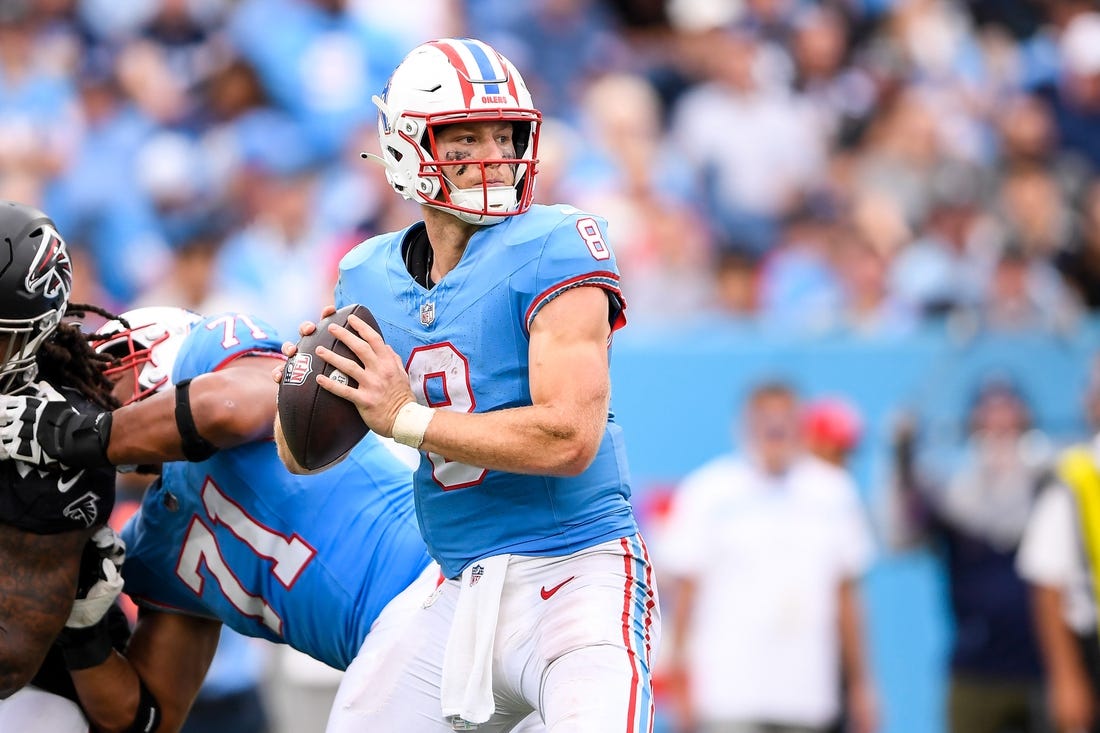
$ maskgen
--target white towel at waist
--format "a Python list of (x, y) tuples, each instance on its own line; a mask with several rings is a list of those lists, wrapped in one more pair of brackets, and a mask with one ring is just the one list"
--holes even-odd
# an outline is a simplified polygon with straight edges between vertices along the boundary
[(489, 720), (495, 708), (492, 675), (493, 650), (501, 596), (510, 556), (505, 554), (480, 560), (465, 569), (461, 575), (459, 594), (445, 652), (442, 676), (441, 702), (443, 717), (450, 721), (456, 730), (468, 730)]

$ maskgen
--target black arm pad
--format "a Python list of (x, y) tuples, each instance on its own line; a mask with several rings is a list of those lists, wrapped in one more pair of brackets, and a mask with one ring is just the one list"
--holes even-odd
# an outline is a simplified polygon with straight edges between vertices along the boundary
[(175, 385), (176, 402), (175, 407), (175, 422), (181, 438), (181, 445), (185, 458), (191, 462), (197, 462), (205, 460), (215, 454), (219, 449), (200, 435), (196, 427), (190, 404), (189, 390), (191, 379), (185, 379)]

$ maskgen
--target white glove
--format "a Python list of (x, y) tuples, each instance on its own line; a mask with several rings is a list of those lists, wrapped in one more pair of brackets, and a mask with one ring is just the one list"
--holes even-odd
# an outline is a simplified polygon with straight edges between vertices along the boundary
[(121, 592), (124, 584), (120, 571), (125, 558), (125, 543), (111, 528), (105, 526), (97, 531), (90, 540), (101, 559), (98, 572), (98, 579), (88, 588), (87, 592), (76, 599), (66, 624), (67, 628), (86, 628), (94, 625), (102, 619)]
[(58, 462), (44, 450), (37, 437), (47, 411), (53, 414), (72, 409), (65, 398), (46, 382), (35, 383), (36, 395), (0, 395), (0, 460), (17, 460), (39, 466)]

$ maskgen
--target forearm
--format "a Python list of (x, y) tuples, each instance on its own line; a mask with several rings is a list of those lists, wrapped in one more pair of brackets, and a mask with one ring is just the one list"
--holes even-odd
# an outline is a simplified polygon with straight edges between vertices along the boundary
[(72, 671), (71, 675), (83, 708), (94, 728), (103, 733), (121, 733), (132, 729), (136, 722), (141, 730), (151, 720), (160, 721), (149, 733), (173, 733), (182, 727), (214, 654), (219, 636), (220, 624), (213, 621), (163, 613), (142, 613), (124, 656), (114, 652), (104, 663), (90, 668)]
[(75, 670), (70, 673), (83, 710), (94, 728), (102, 733), (121, 733), (130, 729), (139, 713), (140, 685), (137, 673), (127, 659), (115, 651), (103, 664), (87, 669)]
[(119, 408), (113, 413), (111, 433), (106, 456), (112, 465), (132, 465), (155, 464), (167, 461), (184, 460), (179, 431), (176, 427), (174, 418), (175, 398), (173, 390), (152, 395), (144, 401)]
[[(269, 365), (254, 357), (248, 357), (237, 367), (197, 377), (190, 383), (189, 398), (191, 412), (198, 434), (204, 439), (219, 448), (228, 448), (271, 436), (275, 407), (276, 387), (268, 377)], [(107, 458), (115, 465), (147, 464), (186, 459), (176, 417), (177, 402), (175, 390), (169, 390), (114, 411)]]
[(537, 405), (479, 413), (461, 413), (437, 409), (426, 431), (420, 450), (437, 453), (450, 460), (499, 471), (540, 475), (578, 475), (589, 466), (598, 451), (606, 423), (606, 401), (595, 410), (588, 410), (586, 415), (570, 414), (562, 408), (551, 405)]
[(862, 610), (860, 604), (857, 581), (849, 579), (842, 582), (838, 592), (838, 616), (841, 659), (845, 675), (851, 684), (861, 684), (869, 679), (863, 636)]
[(1032, 597), (1036, 629), (1041, 655), (1049, 678), (1053, 684), (1065, 679), (1086, 680), (1087, 675), (1081, 653), (1074, 635), (1063, 619), (1062, 593), (1059, 589), (1047, 586), (1034, 586), (1032, 592)]
[(221, 627), (220, 622), (174, 614), (153, 613), (141, 617), (127, 650), (127, 657), (159, 705), (162, 722), (156, 733), (174, 733), (181, 728), (198, 693), (217, 648)]

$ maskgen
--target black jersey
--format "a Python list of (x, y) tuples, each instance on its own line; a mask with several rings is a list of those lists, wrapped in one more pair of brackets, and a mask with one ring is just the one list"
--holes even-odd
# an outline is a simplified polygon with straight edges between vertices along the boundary
[[(113, 468), (87, 469), (73, 469), (56, 463), (39, 468), (17, 460), (0, 460), (0, 523), (38, 534), (56, 534), (99, 526), (106, 523), (113, 509), (115, 500), (115, 473)], [(102, 411), (77, 391), (69, 388), (59, 388), (54, 385), (77, 411), (92, 413)]]

